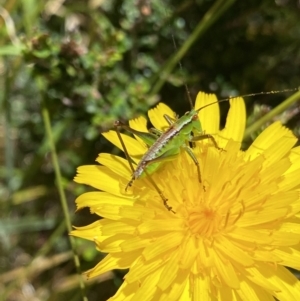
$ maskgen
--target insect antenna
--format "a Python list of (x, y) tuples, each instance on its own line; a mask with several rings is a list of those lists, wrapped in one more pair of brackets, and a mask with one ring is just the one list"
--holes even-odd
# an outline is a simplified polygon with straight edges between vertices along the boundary
[(222, 99), (212, 103), (205, 105), (195, 111), (198, 112), (203, 109), (210, 106), (211, 105), (223, 102), (228, 101), (232, 99), (239, 98), (253, 97), (254, 96), (263, 95), (276, 94), (288, 92), (293, 92), (298, 91), (300, 90), (298, 86), (297, 88), (286, 89), (282, 90), (277, 90), (264, 92), (252, 93), (247, 94), (243, 95), (234, 96)]
[[(186, 82), (184, 82), (184, 85), (187, 97), (191, 107), (192, 110), (194, 106), (193, 104), (193, 100), (192, 102), (190, 91)], [(175, 38), (173, 32), (171, 34), (173, 44), (175, 51), (178, 50), (178, 49)], [(181, 73), (183, 70), (182, 64), (180, 59), (178, 62), (178, 63)]]
[(281, 90), (277, 90), (264, 92), (251, 93), (243, 95), (240, 95), (234, 96), (219, 100), (219, 102), (224, 101), (228, 101), (228, 100), (236, 98), (241, 97), (243, 98), (256, 96), (261, 95), (278, 94), (280, 93), (291, 92), (299, 91), (299, 87), (295, 88)]

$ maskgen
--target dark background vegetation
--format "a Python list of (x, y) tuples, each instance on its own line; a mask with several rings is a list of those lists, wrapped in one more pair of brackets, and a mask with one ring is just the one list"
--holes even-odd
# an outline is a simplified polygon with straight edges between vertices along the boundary
[[(1, 103), (0, 138), (1, 181), (0, 188), (0, 300), (81, 300), (77, 279), (56, 185), (56, 181), (41, 110), (45, 107), (50, 114), (52, 128), (69, 208), (74, 225), (85, 225), (97, 219), (84, 210), (75, 215), (74, 198), (87, 189), (72, 182), (77, 166), (94, 163), (97, 154), (104, 151), (117, 151), (99, 133), (111, 128), (114, 120), (119, 119), (124, 121), (142, 114), (159, 101), (167, 102), (179, 115), (191, 108), (186, 99), (183, 83), (188, 84), (193, 100), (199, 90), (216, 93), (219, 98), (256, 92), (287, 89), (299, 86), (300, 40), (300, 10), (298, 1), (286, 0), (219, 1), (211, 0), (116, 0), (64, 1), (8, 0), (0, 2), (0, 99)], [(123, 276), (123, 271), (108, 274), (87, 285), (87, 295), (90, 301), (105, 300), (117, 290)], [(247, 108), (252, 122), (284, 100), (289, 94), (253, 96), (247, 100)], [(177, 65), (166, 73), (166, 63), (186, 42), (200, 22), (206, 26), (195, 42), (182, 56), (182, 70)], [(81, 269), (86, 270), (94, 266), (103, 256), (96, 252), (93, 244), (82, 240), (78, 240)], [(295, 105), (278, 117), (298, 134), (298, 107)], [(160, 89), (154, 89), (160, 78), (164, 79)], [(214, 22), (202, 21), (209, 16), (215, 18)], [(175, 50), (172, 40), (173, 35), (177, 45)]]

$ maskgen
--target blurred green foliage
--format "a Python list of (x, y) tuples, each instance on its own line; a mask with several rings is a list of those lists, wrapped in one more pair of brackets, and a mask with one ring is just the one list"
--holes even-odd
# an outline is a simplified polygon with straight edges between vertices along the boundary
[[(111, 128), (114, 120), (121, 119), (125, 121), (146, 112), (149, 107), (162, 100), (180, 114), (190, 108), (186, 100), (183, 83), (187, 83), (193, 99), (199, 90), (216, 93), (221, 98), (233, 95), (291, 88), (299, 86), (300, 40), (299, 5), (296, 1), (282, 0), (247, 1), (179, 0), (122, 0), (59, 1), (7, 0), (0, 3), (0, 90), (1, 112), (0, 124), (1, 196), (0, 234), (2, 243), (0, 247), (1, 273), (13, 270), (20, 266), (28, 266), (39, 250), (50, 258), (69, 249), (67, 238), (60, 225), (62, 217), (56, 186), (54, 172), (41, 111), (41, 103), (43, 99), (50, 114), (53, 134), (70, 210), (74, 212), (74, 197), (84, 190), (71, 182), (77, 166), (84, 164), (93, 164), (97, 154), (112, 147), (99, 136), (101, 131)], [(5, 283), (0, 285), (0, 291), (6, 286), (7, 300), (25, 300), (24, 294), (19, 293), (25, 287), (30, 287), (32, 295), (44, 299), (66, 300), (67, 296), (75, 298), (73, 290), (53, 289), (56, 281), (64, 281), (74, 273), (73, 262), (69, 260), (42, 271), (37, 277), (31, 275), (22, 282), (18, 281), (20, 275), (10, 278), (5, 274)], [(259, 102), (249, 120), (253, 121), (284, 100), (284, 95), (265, 95), (248, 99), (247, 104), (250, 113), (255, 102)], [(89, 300), (106, 300), (116, 290), (122, 276), (117, 273), (115, 277), (108, 276), (110, 285), (94, 287), (88, 291)], [(203, 27), (201, 33), (197, 35), (194, 43), (184, 51), (181, 68), (177, 67), (167, 68), (169, 60), (186, 42), (200, 23)], [(83, 271), (94, 265), (99, 259), (93, 245), (80, 242)], [(280, 117), (299, 135), (298, 109), (296, 105)], [(90, 223), (88, 212), (84, 212), (73, 222), (77, 225)], [(162, 88), (152, 90), (159, 81)], [(176, 41), (177, 49), (173, 46), (172, 35)]]

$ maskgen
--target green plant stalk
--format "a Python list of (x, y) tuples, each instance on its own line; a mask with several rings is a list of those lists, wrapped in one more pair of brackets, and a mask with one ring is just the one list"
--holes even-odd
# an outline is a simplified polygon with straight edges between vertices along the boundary
[(211, 25), (215, 23), (218, 18), (237, 0), (229, 0), (225, 1), (223, 0), (219, 0), (214, 4), (201, 20), (193, 32), (181, 47), (167, 62), (162, 68), (158, 76), (158, 78), (153, 87), (149, 95), (154, 95), (158, 93), (167, 79), (169, 75), (175, 67), (177, 63), (181, 60), (191, 47), (201, 35), (205, 33), (205, 32)]
[[(3, 90), (3, 101), (2, 99), (1, 104), (4, 120), (3, 125), (4, 123), (5, 142), (5, 146), (4, 150), (5, 154), (5, 170), (6, 182), (7, 188), (10, 194), (12, 192), (12, 188), (11, 181), (13, 177), (14, 161), (14, 151), (13, 142), (11, 134), (13, 128), (12, 121), (11, 109), (10, 94), (12, 83), (14, 79), (6, 73), (6, 75)], [(5, 64), (5, 69), (11, 67), (7, 64)], [(15, 74), (15, 69), (13, 69), (13, 73)], [(9, 212), (6, 209), (5, 212)], [(9, 203), (6, 204), (9, 205)]]
[(298, 91), (272, 110), (253, 124), (250, 126), (245, 130), (244, 139), (246, 139), (250, 137), (252, 133), (258, 130), (266, 123), (270, 121), (276, 116), (282, 113), (283, 112), (290, 106), (297, 101), (300, 100), (300, 91)]
[[(13, 192), (12, 180), (14, 175), (14, 163), (15, 155), (14, 142), (12, 137), (13, 125), (10, 94), (20, 67), (21, 59), (16, 58), (13, 63), (6, 62), (4, 59), (4, 66), (6, 71), (9, 70), (9, 72), (4, 72), (5, 76), (3, 83), (3, 87), (1, 87), (3, 91), (3, 95), (2, 100), (0, 97), (0, 112), (3, 112), (4, 126), (4, 134), (5, 144), (4, 153), (5, 159), (6, 183), (9, 193)], [(7, 208), (11, 205), (10, 200), (7, 204)], [(5, 213), (9, 211), (4, 210)]]
[[(23, 169), (24, 174), (23, 177), (23, 183), (30, 183), (40, 167), (40, 166), (45, 154), (49, 151), (49, 146), (46, 138), (45, 136), (43, 140), (41, 143), (34, 154), (34, 156), (31, 164)], [(54, 140), (54, 144), (61, 139), (61, 137), (64, 132), (69, 125), (70, 127), (71, 119), (66, 118), (62, 121), (52, 126), (52, 135)]]
[[(47, 107), (46, 98), (44, 95), (44, 90), (43, 84), (40, 79), (39, 84), (39, 88), (41, 88), (42, 94), (42, 100), (41, 98), (42, 106), (42, 115), (45, 127), (48, 142), (52, 157), (53, 165), (55, 173), (57, 184), (59, 194), (64, 215), (66, 226), (69, 233), (72, 229), (72, 226), (69, 212), (67, 204), (66, 197), (63, 187), (63, 183), (57, 155), (56, 149), (52, 132), (50, 119), (49, 112)], [(77, 249), (76, 244), (75, 238), (69, 235), (69, 239), (73, 253), (74, 262), (78, 275), (79, 279), (79, 284), (81, 289), (83, 301), (87, 301), (85, 294), (85, 287), (83, 279), (81, 274), (80, 263), (78, 255), (76, 249)]]

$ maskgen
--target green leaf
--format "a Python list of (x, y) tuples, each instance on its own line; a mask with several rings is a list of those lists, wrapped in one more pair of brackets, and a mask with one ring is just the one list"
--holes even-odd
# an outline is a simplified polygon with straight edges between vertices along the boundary
[(6, 56), (8, 55), (17, 56), (21, 55), (22, 51), (23, 51), (24, 47), (23, 45), (17, 45), (19, 46), (13, 45), (5, 45), (0, 47), (0, 56)]

